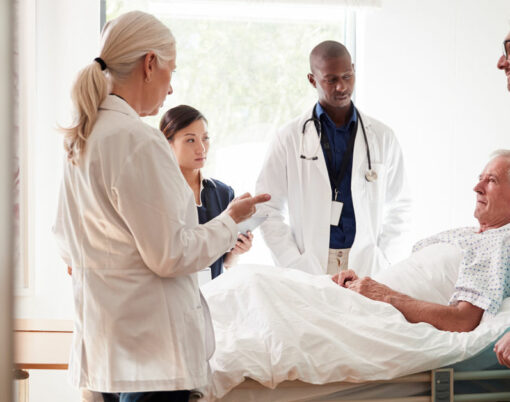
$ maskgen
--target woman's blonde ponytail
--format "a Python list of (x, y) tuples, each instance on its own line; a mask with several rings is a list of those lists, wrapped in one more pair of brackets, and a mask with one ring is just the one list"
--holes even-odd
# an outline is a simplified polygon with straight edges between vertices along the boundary
[(80, 154), (85, 148), (86, 141), (89, 136), (96, 121), (99, 107), (108, 94), (109, 85), (107, 79), (98, 62), (94, 61), (79, 73), (72, 90), (72, 98), (77, 116), (76, 122), (74, 126), (64, 129), (65, 134), (64, 145), (69, 160), (74, 164), (76, 164)]
[(154, 52), (159, 63), (168, 62), (175, 56), (175, 40), (170, 30), (160, 21), (152, 15), (139, 11), (133, 11), (124, 14), (106, 24), (101, 34), (102, 39), (100, 56), (79, 73), (72, 90), (72, 98), (76, 113), (75, 123), (70, 127), (63, 129), (65, 136), (64, 145), (69, 162), (77, 164), (80, 156), (85, 150), (87, 140), (97, 119), (99, 107), (108, 95), (113, 83), (120, 82), (128, 77), (138, 62), (149, 52)]

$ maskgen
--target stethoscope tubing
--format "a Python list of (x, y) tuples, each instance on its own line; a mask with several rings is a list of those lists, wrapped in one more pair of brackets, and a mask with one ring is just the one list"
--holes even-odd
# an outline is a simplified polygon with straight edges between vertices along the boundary
[[(317, 153), (320, 146), (322, 134), (322, 125), (321, 121), (315, 117), (314, 109), (312, 112), (312, 117), (308, 119), (303, 123), (301, 143), (303, 145), (304, 137), (306, 129), (306, 125), (310, 122), (317, 123), (318, 128), (319, 144), (315, 152), (314, 156), (310, 157), (306, 157), (302, 151), (300, 158), (306, 160), (318, 160)], [(363, 135), (366, 148), (366, 152), (368, 163), (368, 172), (372, 172), (372, 167), (370, 149), (364, 123), (360, 113), (358, 109), (354, 105), (354, 108), (357, 114), (357, 118), (361, 125)], [(303, 152), (303, 146), (302, 147), (301, 147)]]
[(369, 146), (364, 124), (360, 113), (358, 109), (355, 107), (358, 119), (361, 124), (361, 126), (363, 134), (366, 147), (366, 151), (369, 171), (372, 171), (371, 157), (370, 152), (370, 148)]

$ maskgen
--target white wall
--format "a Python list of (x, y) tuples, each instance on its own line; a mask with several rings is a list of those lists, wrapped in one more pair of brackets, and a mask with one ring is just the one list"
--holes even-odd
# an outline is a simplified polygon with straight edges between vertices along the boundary
[(398, 136), (404, 152), (416, 202), (413, 237), (418, 238), (448, 228), (477, 224), (473, 217), (475, 195), (472, 189), (490, 153), (497, 148), (510, 148), (509, 124), (510, 96), (506, 89), (506, 78), (495, 66), (501, 54), (502, 42), (510, 27), (510, 2), (503, 0), (484, 1), (480, 0), (382, 0), (382, 7), (377, 9), (365, 9), (358, 24), (357, 94), (359, 107), (392, 127)]
[(12, 152), (12, 141), (11, 134), (13, 129), (12, 80), (12, 32), (12, 19), (13, 11), (11, 2), (3, 1), (0, 5), (0, 58), (2, 62), (0, 66), (0, 159), (1, 163), (0, 174), (0, 213), (2, 224), (0, 228), (0, 354), (1, 358), (0, 363), (0, 402), (12, 401), (11, 393), (12, 375), (12, 331), (11, 327), (12, 309), (12, 263), (11, 240), (12, 232), (10, 216), (12, 212), (12, 174), (11, 170)]
[(33, 159), (29, 169), (30, 191), (28, 195), (32, 203), (33, 208), (29, 210), (30, 232), (34, 253), (30, 263), (35, 276), (30, 296), (16, 298), (16, 316), (26, 318), (72, 318), (72, 295), (69, 278), (62, 261), (57, 255), (55, 246), (51, 233), (51, 229), (55, 215), (63, 154), (62, 135), (56, 130), (59, 124), (64, 125), (70, 121), (70, 88), (77, 72), (96, 57), (99, 40), (99, 1), (77, 0), (72, 1), (60, 0), (28, 0), (32, 7), (36, 7), (35, 30), (35, 87), (31, 89), (35, 98), (32, 111), (34, 118), (28, 140), (28, 144)]

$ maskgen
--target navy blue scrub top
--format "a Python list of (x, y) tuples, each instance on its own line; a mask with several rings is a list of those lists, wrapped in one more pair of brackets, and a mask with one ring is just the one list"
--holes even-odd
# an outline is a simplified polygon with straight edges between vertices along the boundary
[[(329, 248), (336, 249), (350, 248), (354, 241), (356, 230), (356, 225), (351, 188), (352, 164), (352, 158), (351, 158), (342, 182), (341, 181), (337, 200), (343, 203), (343, 207), (339, 225), (337, 226), (330, 225), (330, 239)], [(339, 174), (342, 162), (347, 146), (349, 139), (356, 124), (357, 114), (352, 102), (351, 105), (351, 116), (346, 125), (339, 127), (338, 128), (318, 102), (315, 109), (316, 115), (321, 120), (323, 134), (327, 135), (332, 152), (333, 160), (329, 162), (326, 152), (323, 151), (325, 157), (328, 170), (333, 172), (336, 177)], [(332, 201), (334, 198), (334, 184), (330, 182), (332, 193)]]
[[(201, 225), (211, 220), (223, 212), (234, 198), (234, 191), (231, 187), (216, 179), (203, 179), (202, 182), (203, 188), (201, 192), (201, 206), (197, 206), (199, 221)], [(223, 272), (223, 264), (225, 256), (224, 254), (210, 266), (212, 279), (213, 279)]]

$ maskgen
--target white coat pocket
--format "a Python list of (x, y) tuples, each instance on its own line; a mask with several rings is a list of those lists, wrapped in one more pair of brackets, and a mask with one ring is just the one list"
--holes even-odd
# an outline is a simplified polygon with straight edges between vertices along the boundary
[[(385, 193), (385, 189), (383, 185), (385, 182), (385, 176), (386, 174), (385, 169), (385, 165), (381, 163), (372, 163), (372, 169), (377, 175), (377, 179), (373, 181), (364, 180), (365, 190), (367, 197), (370, 202), (377, 203), (384, 203)], [(362, 173), (365, 174), (366, 172)]]

